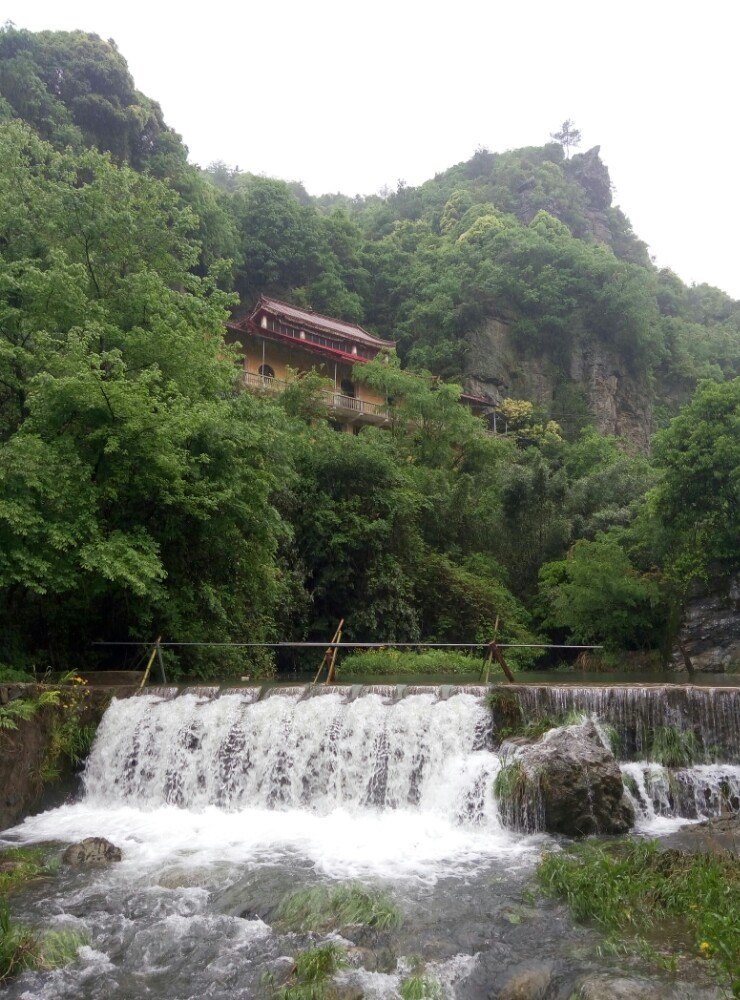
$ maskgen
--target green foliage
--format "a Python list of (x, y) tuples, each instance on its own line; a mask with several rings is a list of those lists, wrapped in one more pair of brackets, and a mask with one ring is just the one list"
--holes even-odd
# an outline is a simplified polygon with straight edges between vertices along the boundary
[(54, 864), (47, 862), (41, 848), (27, 847), (9, 848), (0, 850), (0, 894), (6, 894), (18, 888), (29, 881), (49, 875), (55, 870)]
[(691, 401), (655, 440), (655, 461), (663, 476), (651, 496), (652, 509), (666, 528), (666, 568), (673, 579), (683, 591), (694, 576), (705, 575), (713, 560), (727, 566), (736, 566), (740, 558), (740, 377), (723, 384), (702, 381)]
[(327, 943), (298, 953), (290, 980), (286, 985), (272, 991), (276, 1000), (328, 1000), (333, 994), (331, 988), (331, 978), (339, 971), (347, 965), (344, 949), (333, 943)]
[(51, 969), (62, 967), (76, 960), (79, 948), (90, 943), (90, 938), (86, 933), (78, 931), (57, 931), (47, 933), (43, 935), (40, 946), (42, 968)]
[[(564, 897), (577, 919), (593, 921), (607, 932), (631, 936), (651, 931), (661, 940), (661, 949), (710, 959), (735, 996), (740, 996), (740, 947), (736, 930), (740, 919), (740, 873), (735, 856), (729, 853), (690, 854), (672, 850), (660, 851), (656, 842), (630, 842), (619, 847), (585, 845), (569, 853), (546, 855), (538, 868), (538, 880), (547, 893)], [(670, 938), (660, 933), (669, 923), (672, 930)], [(677, 940), (676, 929), (682, 932)]]
[[(5, 319), (0, 346), (0, 366), (5, 374), (0, 399), (0, 607), (26, 631), (73, 637), (77, 649), (100, 637), (101, 621), (109, 637), (158, 627), (186, 639), (226, 639), (249, 628), (254, 638), (267, 633), (279, 587), (274, 567), (279, 521), (268, 500), (274, 479), (266, 463), (275, 424), (268, 410), (250, 396), (234, 396), (231, 354), (222, 341), (227, 302), (210, 279), (195, 279), (188, 269), (196, 263), (195, 245), (186, 237), (191, 215), (168, 186), (113, 164), (99, 153), (57, 154), (16, 123), (1, 128), (0, 203), (6, 205), (0, 275), (0, 303)], [(61, 645), (53, 652), (64, 659), (70, 652)]]
[(604, 643), (609, 649), (647, 648), (659, 646), (666, 615), (665, 600), (657, 581), (635, 570), (626, 554), (612, 537), (602, 535), (595, 541), (582, 540), (576, 543), (566, 559), (544, 565), (540, 572), (540, 604), (546, 625), (567, 631), (569, 640), (578, 643)]
[(503, 762), (494, 780), (494, 794), (499, 804), (499, 811), (502, 821), (507, 827), (527, 833), (533, 832), (540, 828), (539, 815), (541, 811), (542, 799), (539, 777), (528, 770), (516, 758), (509, 758)]
[[(593, 431), (584, 379), (572, 379), (573, 363), (597, 352), (649, 393), (687, 399), (697, 378), (730, 379), (740, 362), (740, 306), (715, 288), (686, 286), (671, 272), (656, 271), (620, 210), (612, 208), (609, 174), (593, 150), (567, 159), (559, 143), (496, 154), (484, 150), (420, 186), (363, 198), (310, 197), (301, 185), (238, 172), (216, 162), (205, 172), (188, 164), (185, 148), (154, 102), (138, 91), (116, 46), (84, 32), (27, 32), (7, 26), (0, 33), (0, 616), (16, 624), (0, 636), (0, 658), (14, 664), (99, 662), (92, 641), (156, 636), (194, 642), (326, 637), (344, 617), (347, 638), (381, 641), (489, 641), (525, 643), (540, 639), (540, 623), (554, 635), (631, 649), (663, 646), (669, 615), (691, 576), (737, 560), (737, 388), (707, 384), (657, 443), (657, 469)], [(390, 431), (365, 427), (358, 436), (336, 435), (328, 426), (317, 374), (305, 373), (276, 401), (238, 392), (234, 349), (223, 341), (224, 324), (237, 299), (222, 292), (235, 286), (247, 306), (260, 293), (272, 293), (397, 339), (399, 356), (357, 366), (354, 376), (390, 399)], [(512, 432), (493, 438), (460, 398), (464, 374), (489, 375), (473, 344), (489, 320), (506, 321), (500, 359), (518, 396), (516, 368), (536, 363), (556, 385), (552, 402), (507, 402)], [(266, 675), (275, 669), (270, 653), (190, 649), (169, 657), (170, 676)], [(55, 736), (75, 755), (85, 750), (74, 728)], [(518, 668), (534, 664), (536, 651), (507, 653)]]
[(487, 663), (482, 658), (451, 650), (430, 650), (415, 652), (406, 652), (390, 649), (353, 653), (342, 658), (339, 662), (337, 670), (339, 678), (381, 675), (391, 676), (402, 675), (442, 675), (479, 676)]
[(688, 767), (700, 760), (702, 756), (698, 740), (693, 730), (681, 730), (674, 727), (657, 727), (651, 732), (650, 737), (649, 759), (661, 764), (666, 767)]
[(494, 688), (487, 693), (486, 701), (492, 711), (496, 728), (497, 735), (504, 739), (509, 736), (518, 735), (524, 727), (524, 716), (520, 697), (504, 688)]
[(441, 1000), (443, 995), (441, 985), (437, 979), (422, 975), (413, 975), (405, 978), (400, 984), (399, 991), (402, 1000)]
[(29, 928), (17, 924), (12, 920), (6, 901), (0, 897), (0, 985), (27, 970), (39, 969), (48, 970), (60, 967), (70, 963), (76, 959), (79, 947), (89, 943), (89, 939), (84, 933), (67, 931), (49, 932), (42, 936)]
[(16, 730), (20, 721), (28, 721), (41, 710), (45, 707), (59, 705), (59, 692), (55, 690), (42, 690), (32, 698), (21, 698), (12, 700), (4, 705), (0, 705), (0, 730)]
[(0, 683), (32, 683), (36, 680), (33, 674), (23, 670), (13, 668), (0, 664)]
[(321, 932), (344, 927), (360, 925), (380, 931), (398, 928), (402, 922), (402, 914), (388, 898), (359, 884), (349, 884), (333, 887), (319, 886), (296, 891), (282, 900), (277, 912), (277, 922), (284, 929), (296, 932)]
[(39, 967), (41, 960), (39, 940), (35, 934), (29, 929), (14, 923), (10, 915), (7, 903), (4, 899), (0, 897), (0, 986), (10, 979), (28, 969), (33, 969)]

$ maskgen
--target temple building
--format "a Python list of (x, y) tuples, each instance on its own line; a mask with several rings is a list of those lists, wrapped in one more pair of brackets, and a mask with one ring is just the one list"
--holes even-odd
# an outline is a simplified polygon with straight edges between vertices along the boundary
[(367, 386), (355, 383), (352, 377), (352, 369), (356, 364), (373, 360), (380, 352), (394, 350), (395, 342), (377, 338), (359, 326), (303, 309), (262, 295), (253, 310), (246, 318), (228, 323), (229, 339), (239, 341), (243, 348), (244, 383), (248, 388), (268, 392), (282, 392), (288, 383), (289, 369), (298, 374), (314, 370), (326, 376), (334, 385), (325, 392), (326, 403), (338, 425), (350, 431), (359, 426), (369, 424), (382, 425), (388, 423), (387, 400)]

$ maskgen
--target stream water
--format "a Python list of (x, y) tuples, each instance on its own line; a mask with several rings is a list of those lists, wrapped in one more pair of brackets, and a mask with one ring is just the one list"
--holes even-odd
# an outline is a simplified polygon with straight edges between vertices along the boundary
[[(403, 926), (388, 936), (346, 931), (354, 966), (342, 976), (349, 995), (395, 999), (403, 977), (417, 960), (441, 982), (445, 998), (493, 998), (517, 970), (539, 964), (552, 972), (550, 997), (566, 999), (589, 971), (640, 973), (655, 997), (719, 998), (718, 989), (702, 976), (689, 981), (602, 953), (597, 932), (574, 925), (563, 906), (527, 894), (540, 852), (560, 846), (541, 832), (526, 836), (503, 829), (492, 785), (502, 762), (481, 687), (393, 688), (356, 686), (309, 692), (304, 687), (164, 690), (111, 703), (99, 729), (77, 801), (30, 818), (0, 837), (2, 843), (71, 842), (87, 836), (105, 836), (123, 849), (124, 861), (96, 871), (62, 868), (59, 875), (12, 898), (14, 915), (41, 928), (81, 930), (89, 941), (74, 964), (51, 972), (24, 974), (5, 991), (12, 1000), (245, 998), (270, 996), (262, 975), (285, 972), (295, 952), (318, 939), (278, 932), (272, 924), (277, 905), (285, 894), (303, 887), (346, 880), (359, 881), (388, 894), (404, 913)], [(642, 835), (663, 834), (687, 822), (739, 808), (740, 768), (737, 763), (738, 691), (686, 690), (681, 697), (663, 688), (572, 688), (531, 688), (525, 697), (540, 708), (582, 709), (614, 724), (633, 759), (624, 761)], [(639, 756), (646, 728), (657, 724), (692, 725), (710, 762), (673, 773)]]

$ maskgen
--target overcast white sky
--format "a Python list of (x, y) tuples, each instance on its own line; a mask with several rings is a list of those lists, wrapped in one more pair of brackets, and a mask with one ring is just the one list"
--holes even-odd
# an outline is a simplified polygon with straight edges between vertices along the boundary
[(490, 0), (485, 5), (464, 0), (437, 6), (429, 2), (376, 0), (371, 3), (280, 0), (234, 4), (215, 1), (198, 5), (78, 0), (7, 0), (2, 18), (29, 29), (83, 29), (117, 41), (140, 90), (161, 103), (167, 122), (182, 134), (194, 161), (204, 165), (218, 158), (249, 171), (303, 181), (310, 192), (372, 193), (401, 179), (414, 185), (472, 154), (479, 144), (495, 151), (543, 143), (565, 118), (572, 118), (583, 133), (582, 151), (598, 143), (616, 189), (614, 197), (661, 266), (671, 266), (686, 282), (710, 282), (740, 299), (740, 127), (738, 123), (738, 47), (740, 7), (734, 0), (625, 0), (610, 4), (593, 0)]

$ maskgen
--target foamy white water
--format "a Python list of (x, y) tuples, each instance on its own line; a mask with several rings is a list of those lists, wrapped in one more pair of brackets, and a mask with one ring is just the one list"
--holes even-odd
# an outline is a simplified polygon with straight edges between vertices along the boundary
[(491, 747), (490, 714), (480, 698), (461, 693), (442, 701), (431, 691), (391, 703), (374, 693), (348, 702), (341, 692), (304, 698), (302, 689), (256, 701), (239, 693), (204, 698), (193, 693), (170, 699), (144, 696), (113, 702), (101, 725), (86, 769), (84, 801), (27, 819), (14, 833), (21, 840), (73, 839), (102, 834), (121, 846), (130, 862), (155, 866), (187, 859), (190, 866), (274, 859), (289, 852), (301, 854), (322, 871), (342, 878), (369, 872), (390, 877), (406, 874), (426, 878), (472, 866), (496, 853), (518, 858), (535, 855), (535, 841), (502, 829), (492, 784), (501, 762)]
[[(309, 859), (319, 870), (342, 877), (367, 871), (394, 877), (404, 873), (427, 877), (475, 865), (478, 860), (501, 854), (512, 857), (534, 855), (537, 842), (503, 828), (492, 788), (500, 766), (489, 710), (477, 691), (443, 698), (433, 689), (397, 700), (374, 691), (352, 699), (347, 688), (307, 697), (305, 688), (277, 689), (260, 701), (254, 689), (222, 693), (204, 688), (178, 696), (168, 692), (113, 701), (100, 726), (85, 772), (83, 801), (30, 819), (12, 833), (21, 840), (74, 839), (101, 834), (121, 845), (134, 863), (157, 865), (183, 860), (200, 865), (262, 859), (266, 862), (291, 852)], [(662, 833), (688, 821), (719, 815), (740, 800), (740, 766), (729, 764), (704, 765), (672, 772), (648, 761), (623, 763), (641, 832)]]

